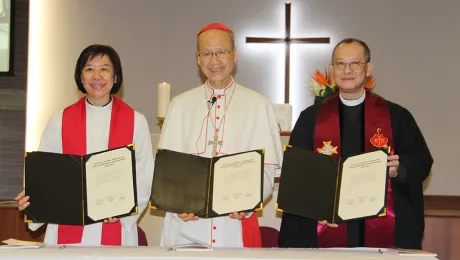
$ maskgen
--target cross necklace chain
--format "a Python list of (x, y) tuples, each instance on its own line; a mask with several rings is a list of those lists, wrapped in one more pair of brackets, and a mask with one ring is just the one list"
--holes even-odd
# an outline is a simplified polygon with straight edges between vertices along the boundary
[[(223, 144), (223, 140), (218, 140), (218, 132), (222, 125), (223, 121), (224, 121), (226, 116), (226, 112), (232, 100), (234, 94), (236, 90), (236, 85), (234, 89), (229, 101), (226, 105), (225, 109), (218, 128), (217, 129), (216, 125), (211, 117), (211, 121), (214, 128), (214, 135), (213, 140), (208, 141), (208, 145), (213, 145), (212, 156), (215, 156), (217, 152), (217, 147), (218, 145), (222, 146)], [(206, 95), (206, 91), (205, 89), (205, 93)]]

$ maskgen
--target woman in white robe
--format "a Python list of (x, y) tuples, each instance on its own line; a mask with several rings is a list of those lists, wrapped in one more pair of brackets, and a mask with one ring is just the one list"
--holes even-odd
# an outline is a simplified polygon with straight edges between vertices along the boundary
[[(63, 132), (66, 122), (79, 120), (73, 115), (78, 115), (80, 109), (86, 116), (82, 131), (86, 131), (86, 149), (86, 154), (93, 153), (110, 149), (110, 140), (114, 139), (113, 132), (123, 132), (125, 139), (133, 142), (136, 147), (136, 171), (137, 195), (139, 214), (118, 219), (110, 218), (103, 222), (84, 226), (73, 242), (64, 242), (70, 240), (62, 239), (67, 231), (59, 230), (61, 225), (48, 224), (44, 241), (47, 245), (60, 244), (69, 244), (87, 246), (109, 245), (132, 246), (138, 246), (137, 220), (148, 202), (150, 196), (153, 173), (153, 159), (150, 133), (146, 119), (142, 114), (133, 110), (127, 104), (113, 96), (121, 88), (123, 77), (120, 59), (115, 50), (109, 46), (99, 45), (90, 45), (82, 52), (77, 62), (75, 73), (75, 80), (79, 90), (86, 95), (77, 102), (64, 110), (51, 117), (42, 135), (38, 151), (65, 153), (66, 142), (63, 138)], [(107, 241), (114, 240), (110, 236), (116, 236), (115, 242), (104, 242), (105, 238), (103, 225), (119, 225), (119, 234), (110, 234)], [(31, 203), (23, 190), (15, 199), (19, 202), (19, 210), (24, 210)], [(72, 108), (77, 109), (77, 114), (73, 113), (71, 119), (66, 121), (64, 117)], [(125, 114), (121, 113), (115, 106), (132, 115), (130, 121), (126, 124)], [(36, 230), (44, 223), (29, 223), (29, 229)], [(77, 144), (85, 141), (85, 140), (77, 140), (70, 135), (71, 143)], [(132, 141), (130, 136), (126, 138), (125, 132), (132, 133)], [(117, 120), (117, 127), (110, 127)]]

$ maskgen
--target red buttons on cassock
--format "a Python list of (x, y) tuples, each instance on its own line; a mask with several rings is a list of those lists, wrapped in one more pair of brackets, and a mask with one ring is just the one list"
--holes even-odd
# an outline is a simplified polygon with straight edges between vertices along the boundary
[(217, 241), (214, 239), (213, 238), (212, 243), (215, 243)]
[(218, 95), (219, 100), (221, 97), (221, 95)]
[(218, 120), (221, 118), (218, 116), (215, 118)]
[(216, 230), (216, 226), (214, 226), (213, 229)]
[(218, 105), (217, 108), (220, 108), (220, 105)]

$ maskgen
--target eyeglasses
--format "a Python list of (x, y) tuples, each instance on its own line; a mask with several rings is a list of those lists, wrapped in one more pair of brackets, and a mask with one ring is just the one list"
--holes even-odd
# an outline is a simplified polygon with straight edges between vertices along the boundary
[(217, 59), (223, 58), (227, 56), (229, 54), (233, 52), (233, 50), (218, 50), (220, 51), (212, 52), (199, 52), (198, 55), (203, 58), (206, 59), (213, 59), (211, 58), (215, 55)]
[(364, 62), (357, 61), (353, 61), (351, 62), (347, 62), (349, 63), (343, 62), (333, 62), (333, 65), (334, 69), (341, 70), (345, 69), (346, 65), (349, 65), (349, 68), (353, 70), (357, 70), (361, 69), (363, 64), (367, 64)]

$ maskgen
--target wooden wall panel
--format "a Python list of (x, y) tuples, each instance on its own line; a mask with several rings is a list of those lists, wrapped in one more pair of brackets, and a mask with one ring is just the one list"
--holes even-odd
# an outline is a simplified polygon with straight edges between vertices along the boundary
[(0, 208), (0, 241), (2, 241), (9, 238), (16, 238), (18, 234), (18, 228), (17, 226), (18, 222), (17, 209), (13, 208)]
[(15, 207), (10, 206), (6, 207), (0, 207), (0, 241), (11, 238), (30, 241), (43, 241), (45, 232), (46, 226), (41, 227), (38, 231), (32, 232), (28, 229), (27, 225), (24, 221), (23, 214)]
[(425, 231), (423, 243), (423, 249), (437, 253), (440, 260), (456, 260), (460, 259), (460, 196), (425, 196)]
[(458, 196), (424, 196), (424, 204), (425, 210), (449, 210), (453, 211), (458, 210), (460, 211), (460, 197)]
[(426, 228), (423, 243), (423, 249), (428, 251), (437, 253), (440, 260), (456, 260), (460, 259), (460, 217), (445, 217), (427, 216), (425, 219)]
[(13, 198), (22, 188), (22, 179), (25, 139), (26, 103), (27, 76), (28, 44), (29, 0), (13, 0), (15, 7), (14, 38), (14, 76), (0, 76), (0, 145), (1, 149), (0, 156), (0, 200), (8, 200)]

